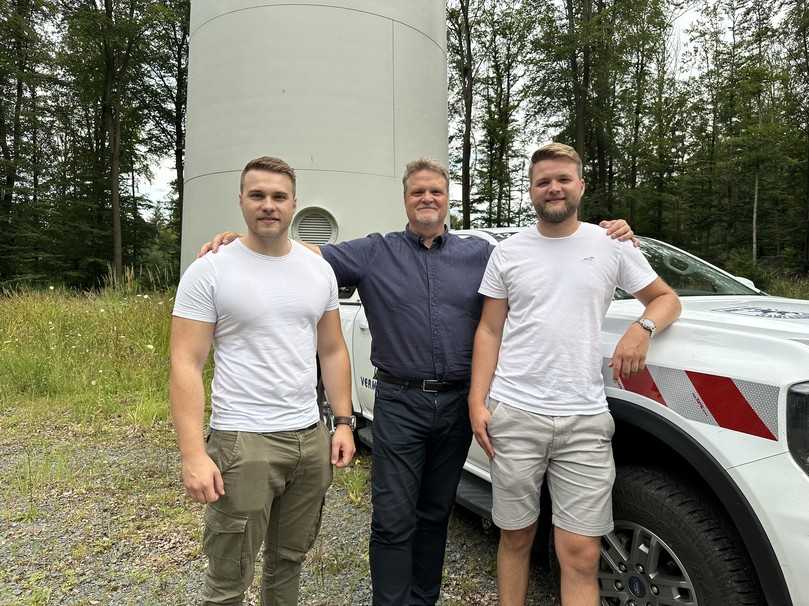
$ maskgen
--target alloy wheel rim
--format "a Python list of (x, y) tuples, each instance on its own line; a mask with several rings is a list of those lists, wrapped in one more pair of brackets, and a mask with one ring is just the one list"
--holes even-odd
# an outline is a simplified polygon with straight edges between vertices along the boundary
[(627, 521), (616, 521), (614, 531), (602, 538), (598, 579), (602, 606), (699, 606), (694, 585), (683, 563), (669, 545), (645, 526)]

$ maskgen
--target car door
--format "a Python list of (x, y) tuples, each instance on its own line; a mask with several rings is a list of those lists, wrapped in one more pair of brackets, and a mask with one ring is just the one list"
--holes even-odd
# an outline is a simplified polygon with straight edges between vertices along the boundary
[(352, 348), (351, 355), (353, 363), (352, 369), (356, 393), (363, 416), (369, 419), (373, 419), (373, 407), (376, 382), (374, 375), (375, 369), (370, 361), (371, 347), (371, 336), (365, 312), (364, 306), (360, 306), (359, 310), (354, 319), (352, 329)]

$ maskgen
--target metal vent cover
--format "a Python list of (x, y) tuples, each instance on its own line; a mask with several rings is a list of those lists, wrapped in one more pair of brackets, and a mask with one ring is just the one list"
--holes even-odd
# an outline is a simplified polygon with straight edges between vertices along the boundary
[(320, 245), (337, 242), (338, 230), (336, 221), (332, 215), (324, 209), (319, 207), (308, 207), (300, 210), (293, 220), (292, 227), (292, 232), (293, 238), (313, 244)]

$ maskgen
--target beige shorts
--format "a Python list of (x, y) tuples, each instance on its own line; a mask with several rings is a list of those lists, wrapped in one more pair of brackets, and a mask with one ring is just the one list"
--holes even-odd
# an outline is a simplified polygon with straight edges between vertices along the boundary
[(556, 527), (585, 536), (602, 536), (613, 530), (611, 493), (615, 475), (611, 441), (615, 428), (611, 414), (607, 412), (594, 415), (547, 416), (525, 411), (489, 398), (487, 405), (492, 416), (488, 429), (495, 454), (491, 464), (493, 495), (493, 521), (500, 528), (510, 530), (526, 528), (538, 520), (541, 486), (546, 470), (552, 505), (552, 521)]

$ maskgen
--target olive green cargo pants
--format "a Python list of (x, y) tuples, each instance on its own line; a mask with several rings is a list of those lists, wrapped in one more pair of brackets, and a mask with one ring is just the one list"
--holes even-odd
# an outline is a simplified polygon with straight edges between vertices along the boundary
[(261, 603), (265, 606), (295, 606), (298, 602), (299, 578), (301, 565), (318, 532), (324, 498), (332, 477), (329, 434), (321, 423), (314, 428), (297, 431), (259, 433), (212, 430), (207, 442), (207, 452), (219, 468), (224, 479), (225, 495), (206, 507), (203, 549), (209, 560), (203, 595), (203, 605), (242, 605), (245, 591), (253, 581), (255, 562), (260, 547), (264, 542), (264, 565), (261, 583)]

